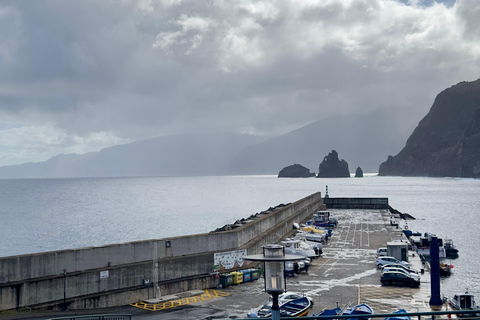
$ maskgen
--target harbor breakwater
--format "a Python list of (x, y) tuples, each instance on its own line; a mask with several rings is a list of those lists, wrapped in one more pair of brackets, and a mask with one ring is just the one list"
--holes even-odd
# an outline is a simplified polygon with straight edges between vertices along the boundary
[(214, 271), (214, 254), (233, 250), (246, 249), (249, 254), (261, 253), (262, 246), (271, 243), (275, 243), (292, 232), (292, 223), (306, 221), (315, 211), (325, 209), (321, 194), (318, 192), (292, 203), (261, 214), (232, 230), (193, 235), (115, 244), (105, 246), (56, 251), (0, 258), (0, 311), (25, 308), (76, 309), (103, 308), (123, 305), (185, 291), (217, 287), (219, 283), (218, 273)]

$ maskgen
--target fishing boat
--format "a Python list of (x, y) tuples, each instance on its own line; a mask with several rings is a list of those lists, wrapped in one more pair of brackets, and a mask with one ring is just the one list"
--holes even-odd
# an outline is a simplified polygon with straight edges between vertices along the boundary
[(401, 314), (405, 314), (407, 313), (405, 309), (400, 309), (392, 313), (396, 314), (400, 314), (397, 316), (389, 317), (387, 317), (383, 320), (411, 320), (410, 316), (404, 315), (402, 316)]
[[(280, 305), (279, 309), (280, 317), (300, 317), (307, 316), (312, 305), (311, 301), (307, 297), (303, 297), (297, 299), (291, 300), (281, 305)], [(258, 310), (249, 314), (248, 317), (253, 318), (253, 317), (264, 318), (270, 318), (272, 314), (271, 306), (272, 308), (272, 302), (269, 302), (264, 305)]]
[(280, 242), (281, 245), (285, 247), (285, 253), (288, 254), (297, 255), (306, 257), (311, 258), (316, 258), (318, 255), (312, 247), (311, 247), (305, 243), (300, 240), (289, 239), (291, 240), (287, 240)]
[(302, 230), (296, 232), (295, 238), (297, 238), (297, 235), (299, 235), (303, 237), (305, 237), (306, 240), (319, 243), (323, 243), (327, 241), (327, 234), (313, 233), (312, 231), (312, 233), (305, 231), (300, 231)]
[(451, 275), (451, 270), (453, 267), (454, 266), (449, 263), (441, 262), (440, 265), (440, 276), (442, 276), (446, 277)]
[(469, 318), (476, 317), (480, 316), (480, 313), (473, 312), (467, 312), (474, 310), (479, 310), (479, 306), (477, 306), (473, 295), (468, 293), (468, 289), (464, 294), (457, 294), (451, 299), (446, 298), (448, 303), (453, 310), (466, 311), (466, 312), (461, 314), (457, 314), (458, 317), (465, 318)]
[[(332, 316), (336, 316), (341, 314), (342, 310), (341, 308), (337, 307), (338, 308), (330, 309), (326, 309), (326, 308), (322, 310), (322, 311), (318, 313), (313, 315), (313, 317), (327, 316), (332, 315)], [(327, 318), (326, 320), (332, 320)]]
[[(374, 313), (372, 308), (366, 304), (361, 304), (354, 306), (345, 310), (342, 315), (364, 315), (368, 314), (373, 315)], [(358, 320), (360, 318), (349, 318), (349, 320), (353, 320), (354, 319)], [(369, 318), (361, 318), (364, 319), (371, 319)]]
[[(424, 236), (411, 236), (409, 239), (413, 249), (415, 251), (422, 257), (424, 257), (427, 259), (431, 258), (430, 257), (430, 243), (434, 234), (431, 234), (425, 233)], [(446, 258), (446, 253), (445, 248), (444, 248), (442, 239), (438, 239), (439, 241), (439, 258)]]
[(291, 300), (280, 306), (280, 317), (302, 317), (307, 316), (312, 305), (310, 300), (306, 297), (302, 297), (302, 298)]
[(332, 228), (337, 226), (338, 222), (337, 218), (330, 217), (330, 212), (328, 211), (318, 211), (313, 214), (312, 220), (307, 221), (307, 224), (311, 224), (315, 226), (321, 227)]
[(445, 237), (443, 244), (444, 249), (445, 249), (447, 259), (448, 258), (457, 258), (459, 250), (454, 246), (453, 241), (452, 239), (446, 238)]
[(307, 244), (311, 246), (313, 250), (318, 254), (316, 255), (321, 255), (323, 252), (323, 247), (322, 243), (316, 241), (312, 241), (307, 239), (307, 235), (304, 233), (296, 233), (293, 239), (298, 240)]

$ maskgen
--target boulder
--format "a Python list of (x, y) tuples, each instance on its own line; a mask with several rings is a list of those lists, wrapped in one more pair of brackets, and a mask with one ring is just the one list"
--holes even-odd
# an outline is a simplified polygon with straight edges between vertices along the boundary
[(311, 173), (309, 169), (299, 164), (295, 164), (286, 167), (281, 170), (278, 175), (279, 178), (283, 177), (294, 178), (315, 177), (315, 172)]
[(350, 177), (350, 173), (348, 167), (348, 163), (344, 160), (339, 160), (338, 153), (333, 149), (323, 160), (319, 167), (319, 172), (317, 176), (319, 178), (328, 177), (326, 178), (339, 177)]

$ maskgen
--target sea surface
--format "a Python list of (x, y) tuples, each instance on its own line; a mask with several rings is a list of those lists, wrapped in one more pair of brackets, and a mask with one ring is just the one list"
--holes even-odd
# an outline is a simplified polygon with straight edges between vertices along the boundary
[(294, 202), (319, 190), (324, 196), (327, 185), (329, 197), (388, 197), (390, 205), (397, 210), (411, 214), (418, 219), (408, 222), (410, 231), (427, 232), (452, 239), (460, 252), (459, 258), (450, 261), (454, 266), (452, 276), (442, 280), (442, 292), (448, 295), (464, 292), (467, 287), (480, 301), (480, 180), (457, 178), (427, 178), (381, 177), (373, 174), (360, 178), (341, 178), (331, 179), (315, 178), (291, 179), (272, 176), (161, 177), (113, 178), (25, 179), (0, 180), (0, 257), (101, 245), (209, 232), (224, 225), (279, 205)]

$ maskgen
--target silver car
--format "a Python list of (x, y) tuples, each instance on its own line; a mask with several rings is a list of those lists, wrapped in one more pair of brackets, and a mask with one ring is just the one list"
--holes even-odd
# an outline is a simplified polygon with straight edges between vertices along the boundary
[(390, 272), (397, 272), (402, 273), (418, 280), (419, 282), (420, 280), (420, 275), (419, 275), (415, 273), (411, 273), (407, 271), (403, 268), (397, 267), (384, 267), (382, 271), (382, 274)]
[(385, 265), (395, 263), (401, 264), (409, 268), (410, 266), (410, 264), (408, 262), (402, 261), (390, 256), (380, 256), (376, 259), (375, 264), (378, 268), (380, 268)]

